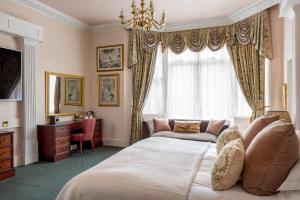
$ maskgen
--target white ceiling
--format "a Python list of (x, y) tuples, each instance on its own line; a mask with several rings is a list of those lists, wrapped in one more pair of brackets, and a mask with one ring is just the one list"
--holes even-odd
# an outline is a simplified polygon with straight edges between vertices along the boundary
[[(260, 2), (260, 0), (154, 0), (155, 10), (158, 15), (155, 17), (159, 18), (164, 8), (165, 10), (167, 19), (167, 23), (190, 21), (202, 19), (225, 17), (229, 16), (255, 3)], [(124, 8), (124, 14), (130, 17), (130, 10), (131, 0), (37, 0), (43, 3), (85, 23), (92, 26), (97, 25), (110, 23), (118, 21), (118, 18), (121, 8)], [(140, 4), (140, 0), (136, 0), (136, 4)], [(150, 0), (145, 0), (148, 5)]]

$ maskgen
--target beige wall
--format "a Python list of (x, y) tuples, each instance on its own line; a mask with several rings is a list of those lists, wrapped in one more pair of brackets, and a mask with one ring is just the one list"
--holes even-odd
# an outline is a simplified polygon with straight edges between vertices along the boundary
[[(45, 123), (45, 88), (45, 71), (58, 72), (82, 75), (87, 77), (90, 69), (90, 33), (70, 26), (41, 14), (21, 5), (8, 0), (0, 0), (0, 10), (5, 13), (25, 20), (40, 26), (44, 28), (44, 41), (37, 46), (36, 59), (36, 103), (37, 101), (36, 110), (37, 124)], [(0, 121), (5, 120), (13, 122), (17, 119), (21, 119), (22, 115), (21, 110), (21, 102), (0, 102)], [(0, 33), (0, 46), (2, 46), (14, 49), (20, 49), (16, 38)], [(20, 154), (20, 136), (22, 133), (19, 128), (15, 135), (16, 143), (15, 155), (18, 157)], [(89, 89), (90, 83), (89, 79), (86, 79), (85, 92), (85, 99), (87, 103), (89, 100)]]
[[(122, 28), (110, 30), (105, 31), (93, 32), (91, 38), (91, 45), (92, 64), (90, 67), (91, 93), (92, 95), (90, 99), (90, 106), (93, 111), (95, 111), (97, 117), (104, 119), (103, 134), (103, 138), (104, 144), (111, 145), (122, 146), (126, 146), (129, 144), (130, 130), (130, 119), (131, 97), (131, 70), (128, 69), (127, 61), (128, 51), (128, 32)], [(112, 45), (116, 44), (124, 44), (124, 53), (125, 57), (124, 62), (124, 71), (117, 71), (101, 73), (96, 73), (96, 47), (103, 46)], [(98, 93), (97, 76), (100, 74), (111, 74), (116, 73), (120, 74), (120, 107), (98, 107)]]

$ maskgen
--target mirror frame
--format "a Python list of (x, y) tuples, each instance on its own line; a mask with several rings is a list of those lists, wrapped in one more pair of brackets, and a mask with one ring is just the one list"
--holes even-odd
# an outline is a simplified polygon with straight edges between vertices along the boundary
[[(50, 114), (49, 111), (49, 103), (48, 105), (49, 99), (49, 79), (50, 75), (61, 76), (62, 76), (65, 78), (78, 78), (82, 80), (81, 92), (82, 96), (82, 105), (79, 107), (85, 107), (85, 77), (83, 76), (76, 75), (70, 74), (58, 73), (45, 71), (45, 113), (46, 117), (55, 116), (71, 116), (76, 114), (76, 112), (71, 112), (55, 114)], [(78, 105), (73, 105), (76, 106), (80, 106)], [(65, 86), (66, 88), (66, 85)]]

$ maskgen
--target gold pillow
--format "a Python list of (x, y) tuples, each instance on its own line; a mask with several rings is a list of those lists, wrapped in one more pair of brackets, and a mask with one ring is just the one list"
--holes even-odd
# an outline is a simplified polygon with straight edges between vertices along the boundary
[(219, 154), (222, 149), (225, 145), (231, 141), (239, 138), (242, 139), (242, 135), (240, 131), (239, 132), (238, 128), (229, 128), (225, 130), (220, 134), (220, 136), (218, 138), (216, 145), (217, 149), (217, 154)]
[(174, 131), (174, 132), (185, 133), (200, 133), (200, 123), (202, 122), (198, 121), (179, 121), (175, 120)]
[(241, 175), (244, 163), (245, 153), (245, 151), (243, 143), (241, 139), (239, 138), (240, 139), (233, 140), (224, 146), (217, 158), (214, 164), (211, 176), (211, 180), (213, 189), (217, 191), (224, 190), (228, 189), (235, 185), (236, 183), (239, 179)]

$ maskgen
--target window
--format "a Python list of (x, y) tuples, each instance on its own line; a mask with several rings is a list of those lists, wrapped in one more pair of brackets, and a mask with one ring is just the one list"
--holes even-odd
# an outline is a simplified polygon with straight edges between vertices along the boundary
[(233, 120), (233, 116), (247, 116), (251, 115), (251, 111), (242, 93), (235, 75), (234, 69), (226, 48), (226, 46), (218, 51), (213, 52), (207, 48), (201, 52), (197, 53), (187, 50), (183, 53), (178, 55), (168, 50), (162, 54), (160, 49), (157, 58), (157, 63), (155, 71), (154, 78), (146, 104), (143, 112), (147, 114), (164, 113), (166, 117), (171, 118), (206, 119), (224, 119)]

